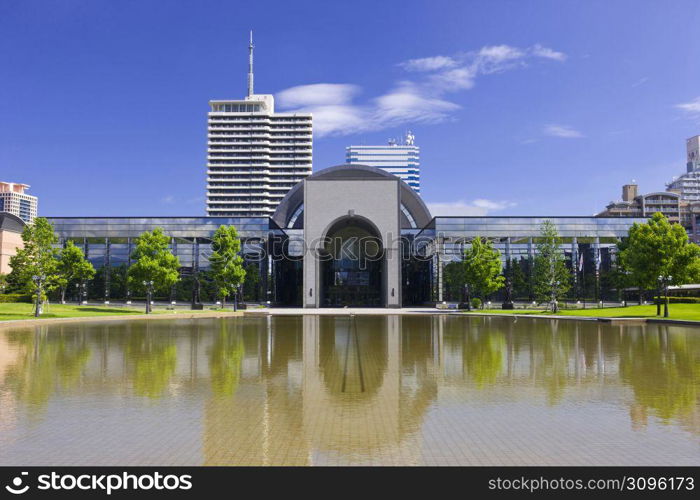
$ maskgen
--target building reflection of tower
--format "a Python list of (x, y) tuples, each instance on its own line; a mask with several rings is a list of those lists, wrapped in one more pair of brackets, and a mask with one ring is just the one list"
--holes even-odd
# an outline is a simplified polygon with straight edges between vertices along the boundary
[[(420, 463), (421, 438), (418, 432), (426, 410), (436, 395), (435, 370), (432, 365), (436, 359), (429, 318), (425, 318), (424, 334), (416, 336), (416, 331), (403, 331), (400, 316), (335, 316), (268, 317), (267, 332), (259, 336), (252, 321), (248, 333), (245, 321), (230, 325), (242, 339), (245, 353), (241, 365), (240, 383), (232, 395), (214, 395), (205, 405), (204, 453), (205, 465), (239, 464), (256, 465), (304, 465), (334, 463)], [(410, 338), (410, 350), (401, 349), (404, 341)], [(413, 322), (412, 330), (421, 328)]]

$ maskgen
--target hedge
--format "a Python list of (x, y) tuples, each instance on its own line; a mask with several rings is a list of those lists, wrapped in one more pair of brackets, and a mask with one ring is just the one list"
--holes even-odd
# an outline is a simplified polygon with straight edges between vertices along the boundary
[[(677, 303), (696, 304), (700, 304), (700, 297), (681, 297), (669, 296), (668, 299), (669, 303)], [(664, 302), (664, 298), (662, 298), (661, 301), (662, 305)], [(655, 301), (656, 303), (656, 296)]]
[(18, 303), (16, 302), (32, 303), (32, 299), (31, 296), (23, 294), (0, 294), (0, 303)]

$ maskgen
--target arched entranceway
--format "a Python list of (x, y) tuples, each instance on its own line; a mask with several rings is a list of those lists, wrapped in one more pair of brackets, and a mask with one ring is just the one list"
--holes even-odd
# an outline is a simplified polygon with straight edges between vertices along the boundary
[(385, 307), (384, 295), (385, 255), (380, 235), (375, 226), (365, 218), (355, 216), (342, 218), (331, 225), (325, 235), (319, 260), (321, 280), (320, 306), (325, 307), (343, 307), (347, 306), (364, 307)]

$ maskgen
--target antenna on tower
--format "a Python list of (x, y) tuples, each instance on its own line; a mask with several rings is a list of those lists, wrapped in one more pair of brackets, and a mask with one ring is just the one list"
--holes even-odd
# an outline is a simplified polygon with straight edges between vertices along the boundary
[(253, 40), (253, 32), (251, 29), (250, 33), (249, 52), (249, 61), (248, 76), (247, 85), (248, 89), (247, 93), (248, 97), (252, 96), (254, 92), (254, 87), (253, 64), (253, 51), (254, 47)]

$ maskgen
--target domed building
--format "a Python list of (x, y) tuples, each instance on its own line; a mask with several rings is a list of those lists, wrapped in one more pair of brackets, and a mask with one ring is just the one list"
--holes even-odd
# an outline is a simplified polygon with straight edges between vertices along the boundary
[[(530, 262), (534, 257), (541, 224), (549, 220), (556, 226), (562, 241), (561, 250), (573, 272), (575, 262), (580, 272), (591, 273), (593, 266), (609, 266), (614, 258), (615, 245), (635, 222), (644, 222), (644, 218), (573, 216), (444, 216), (431, 214), (420, 196), (398, 177), (378, 168), (355, 164), (344, 164), (320, 170), (299, 182), (287, 192), (271, 217), (49, 217), (62, 243), (70, 239), (80, 246), (96, 268), (104, 268), (105, 291), (111, 290), (111, 269), (118, 266), (130, 266), (136, 237), (159, 226), (171, 239), (171, 249), (180, 259), (182, 276), (195, 276), (208, 268), (212, 234), (221, 225), (235, 225), (242, 241), (242, 252), (250, 273), (260, 273), (254, 281), (255, 290), (245, 290), (249, 300), (268, 303), (272, 306), (292, 306), (309, 308), (354, 306), (394, 308), (440, 302), (446, 299), (443, 278), (445, 264), (459, 260), (474, 237), (488, 238), (501, 253), (504, 262)], [(198, 301), (195, 289), (192, 300)]]

